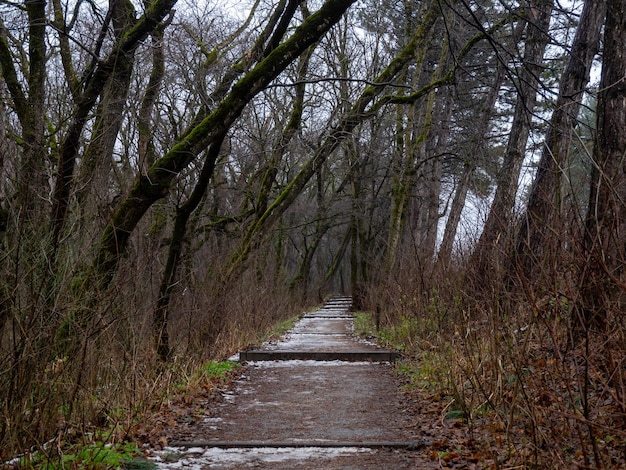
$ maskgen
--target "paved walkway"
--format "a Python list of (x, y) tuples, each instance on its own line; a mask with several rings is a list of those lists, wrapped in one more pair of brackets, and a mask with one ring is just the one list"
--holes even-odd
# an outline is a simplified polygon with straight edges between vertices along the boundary
[(240, 359), (246, 361), (273, 360), (331, 360), (354, 361), (393, 361), (398, 355), (394, 352), (382, 349), (373, 344), (355, 340), (352, 336), (353, 328), (353, 316), (348, 312), (351, 305), (351, 298), (337, 298), (328, 302), (317, 311), (306, 314), (294, 327), (283, 341), (265, 345), (259, 350), (241, 352)]
[[(206, 411), (204, 419), (185, 430), (184, 437), (159, 454), (161, 468), (213, 468), (324, 469), (437, 468), (415, 448), (416, 437), (412, 433), (414, 419), (404, 411), (396, 378), (392, 374), (389, 362), (375, 362), (371, 360), (391, 353), (352, 337), (352, 317), (349, 313), (350, 299), (334, 299), (318, 311), (306, 315), (282, 341), (265, 345), (257, 351), (241, 352), (242, 361), (253, 357), (264, 360), (247, 361), (233, 390), (224, 393), (221, 404)], [(287, 353), (287, 360), (274, 360)], [(291, 353), (297, 353), (298, 360), (291, 360)]]

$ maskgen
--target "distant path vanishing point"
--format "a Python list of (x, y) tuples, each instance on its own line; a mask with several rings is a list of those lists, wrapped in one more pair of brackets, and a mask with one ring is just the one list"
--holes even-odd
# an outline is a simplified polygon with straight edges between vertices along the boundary
[(350, 312), (351, 298), (339, 297), (330, 300), (319, 310), (305, 315), (281, 341), (264, 345), (260, 349), (240, 352), (239, 360), (245, 364), (233, 389), (223, 393), (223, 400), (206, 411), (203, 419), (190, 425), (183, 430), (179, 439), (171, 439), (168, 447), (156, 454), (159, 468), (186, 468), (349, 469), (407, 469), (438, 468), (436, 463), (420, 453), (419, 437), (412, 434), (416, 418), (405, 411), (397, 380), (392, 373), (390, 364), (398, 354), (352, 337), (353, 318)]

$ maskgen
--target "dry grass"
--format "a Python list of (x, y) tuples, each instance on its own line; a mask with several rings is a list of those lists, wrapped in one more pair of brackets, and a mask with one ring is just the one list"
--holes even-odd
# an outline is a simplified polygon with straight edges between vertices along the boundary
[[(70, 345), (54, 339), (64, 320), (62, 316), (52, 319), (46, 318), (44, 308), (37, 312), (39, 327), (16, 329), (25, 319), (13, 318), (13, 329), (5, 328), (0, 353), (0, 395), (2, 399), (0, 411), (0, 462), (27, 450), (38, 450), (57, 455), (63, 447), (98, 429), (108, 429), (111, 441), (123, 440), (146, 411), (153, 410), (209, 360), (226, 358), (247, 345), (258, 343), (263, 335), (271, 326), (301, 310), (301, 306), (295, 304), (287, 292), (257, 284), (251, 289), (245, 279), (225, 292), (208, 283), (186, 282), (174, 299), (170, 329), (171, 344), (174, 352), (172, 362), (161, 364), (155, 354), (152, 333), (153, 293), (146, 290), (145, 280), (129, 269), (129, 273), (121, 273), (111, 290), (104, 295), (87, 322), (68, 322), (72, 339)], [(220, 292), (219, 300), (212, 292)]]
[[(437, 388), (449, 397), (451, 405), (463, 418), (469, 433), (482, 443), (482, 449), (494, 457), (503, 468), (620, 468), (626, 467), (626, 415), (625, 396), (626, 336), (621, 312), (610, 312), (607, 332), (588, 332), (582, 335), (573, 331), (573, 292), (561, 287), (556, 295), (545, 292), (540, 298), (508, 291), (494, 278), (492, 284), (482, 292), (467, 292), (465, 275), (448, 274), (446, 283), (434, 282), (438, 287), (419, 290), (410, 282), (384, 287), (379, 296), (386, 296), (385, 328), (380, 336), (405, 349), (407, 357), (414, 357), (415, 364), (409, 367), (420, 379), (421, 386)], [(408, 272), (395, 278), (410, 280), (413, 276)]]

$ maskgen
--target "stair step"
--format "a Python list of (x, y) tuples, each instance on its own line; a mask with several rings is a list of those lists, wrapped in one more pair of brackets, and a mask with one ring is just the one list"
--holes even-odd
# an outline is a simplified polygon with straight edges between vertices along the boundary
[(347, 447), (370, 448), (399, 448), (409, 450), (417, 450), (425, 445), (419, 442), (401, 441), (333, 441), (301, 440), (303, 441), (189, 441), (171, 442), (170, 445), (174, 447), (197, 448), (312, 448), (342, 448)]
[(351, 351), (300, 351), (278, 350), (271, 351), (257, 350), (240, 351), (239, 361), (268, 361), (301, 360), (326, 361), (337, 361), (358, 362), (362, 361), (383, 362), (393, 362), (398, 359), (399, 355), (397, 352), (385, 350), (359, 351), (349, 352)]

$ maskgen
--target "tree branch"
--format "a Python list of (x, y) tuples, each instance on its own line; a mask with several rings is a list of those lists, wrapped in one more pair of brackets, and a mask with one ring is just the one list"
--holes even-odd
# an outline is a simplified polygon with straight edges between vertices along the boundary
[(168, 194), (172, 181), (201, 151), (212, 143), (232, 125), (252, 98), (269, 85), (282, 71), (331, 28), (356, 0), (327, 0), (319, 9), (302, 23), (287, 40), (277, 47), (233, 86), (230, 92), (217, 108), (184, 134), (179, 143), (175, 145), (162, 157), (156, 161), (145, 175), (139, 176), (126, 198), (114, 213), (100, 240), (98, 252), (93, 264), (94, 274), (99, 276), (98, 281), (101, 287), (106, 287), (115, 273), (120, 256), (125, 251), (130, 235), (144, 215), (154, 202)]
[(390, 81), (388, 82), (381, 82), (361, 79), (338, 77), (325, 77), (323, 78), (311, 79), (295, 81), (290, 83), (275, 83), (271, 84), (266, 88), (293, 87), (301, 85), (329, 82), (340, 82), (361, 83), (369, 86), (382, 87), (390, 86), (391, 87), (412, 89), (413, 88), (409, 85), (398, 84)]

